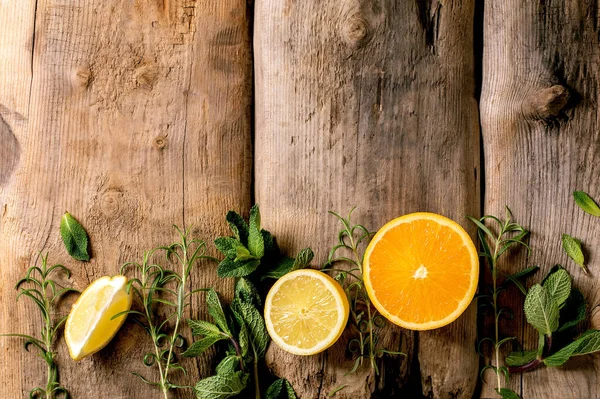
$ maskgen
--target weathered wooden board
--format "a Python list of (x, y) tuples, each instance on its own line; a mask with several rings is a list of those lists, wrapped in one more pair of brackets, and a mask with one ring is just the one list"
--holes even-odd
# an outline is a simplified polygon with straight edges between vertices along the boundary
[[(258, 0), (255, 4), (254, 38), (256, 85), (255, 192), (263, 211), (263, 224), (276, 234), (282, 247), (292, 252), (309, 245), (316, 251), (317, 264), (325, 261), (330, 247), (335, 244), (340, 224), (326, 212), (331, 209), (345, 215), (355, 205), (354, 220), (376, 230), (393, 217), (413, 211), (439, 212), (459, 221), (473, 233), (475, 229), (466, 222), (465, 215), (479, 214), (479, 128), (474, 82), (473, 35), (474, 1), (418, 2), (378, 1), (307, 2)], [(365, 366), (354, 375), (344, 375), (352, 366), (352, 355), (346, 352), (347, 336), (320, 357), (300, 358), (287, 354), (272, 345), (267, 360), (276, 373), (290, 379), (295, 389), (304, 398), (326, 397), (337, 387), (346, 385), (335, 397), (364, 398), (383, 390), (383, 397), (394, 397), (403, 392), (411, 397), (409, 375), (417, 379), (420, 370), (423, 395), (434, 398), (471, 398), (477, 381), (478, 358), (474, 350), (476, 337), (476, 319), (474, 305), (454, 324), (438, 331), (419, 334), (419, 346), (415, 348), (415, 334), (398, 328), (389, 328), (382, 341), (389, 349), (407, 351), (409, 358), (390, 358), (385, 363), (383, 380), (377, 383), (374, 374)]]
[[(62, 262), (73, 270), (72, 284), (81, 288), (102, 275), (117, 273), (122, 262), (139, 259), (143, 251), (176, 238), (171, 224), (194, 225), (196, 233), (209, 241), (225, 232), (224, 213), (230, 208), (246, 210), (250, 205), (251, 147), (251, 64), (247, 2), (239, 0), (103, 1), (27, 0), (0, 2), (0, 156), (0, 266), (0, 331), (37, 333), (41, 321), (30, 317), (35, 308), (24, 300), (14, 306), (14, 284), (30, 265), (39, 262), (37, 251), (49, 252), (51, 262)], [(150, 349), (142, 330), (131, 324), (104, 351), (75, 365), (67, 356), (65, 345), (59, 345), (59, 361), (62, 379), (75, 398), (97, 397), (124, 398), (152, 397), (157, 394), (130, 373), (151, 373), (142, 363), (143, 354)], [(0, 339), (1, 358), (0, 373), (4, 376), (3, 397), (18, 398), (44, 382), (45, 369), (41, 360), (23, 350), (19, 339)], [(65, 252), (58, 233), (60, 217), (66, 209), (79, 219), (91, 235), (93, 260), (85, 264), (73, 261)], [(188, 362), (190, 374), (183, 382), (192, 384), (212, 367), (210, 358)], [(213, 265), (206, 265), (206, 272), (194, 277), (198, 286), (216, 285), (221, 291), (228, 291), (224, 282), (217, 282)]]
[[(600, 145), (598, 102), (599, 69), (598, 30), (598, 4), (594, 1), (508, 1), (485, 2), (483, 76), (481, 104), (481, 123), (484, 142), (485, 178), (485, 213), (503, 214), (505, 205), (511, 206), (516, 219), (531, 230), (532, 256), (528, 259), (514, 258), (501, 266), (508, 272), (514, 272), (528, 265), (538, 265), (543, 269), (533, 280), (538, 281), (556, 263), (564, 264), (574, 277), (574, 285), (582, 291), (588, 300), (592, 328), (600, 328), (598, 285), (600, 270), (596, 249), (600, 247), (600, 223), (598, 219), (584, 213), (575, 205), (572, 196), (573, 190), (585, 190), (596, 198), (600, 197), (599, 167)], [(557, 369), (543, 369), (512, 378), (514, 389), (528, 399), (547, 398), (595, 398), (600, 396), (597, 357), (583, 357)], [(562, 232), (580, 238), (586, 248), (592, 276), (588, 277), (564, 254), (560, 244)], [(522, 306), (523, 298), (514, 291), (505, 303), (516, 311), (515, 321), (507, 322), (509, 329), (506, 334), (524, 338), (526, 348), (533, 348), (538, 339), (531, 328), (523, 328)], [(491, 386), (484, 386), (482, 397), (495, 397)]]

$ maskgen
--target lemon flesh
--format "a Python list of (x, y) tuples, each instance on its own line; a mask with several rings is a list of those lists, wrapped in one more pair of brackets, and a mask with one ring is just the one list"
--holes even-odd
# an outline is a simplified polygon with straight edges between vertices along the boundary
[(268, 332), (275, 343), (283, 349), (291, 353), (299, 355), (311, 355), (321, 352), (336, 342), (342, 333), (349, 317), (349, 305), (347, 297), (342, 287), (334, 280), (324, 273), (310, 269), (305, 269), (289, 273), (278, 280), (269, 292), (265, 304), (265, 320)]
[(126, 319), (126, 314), (111, 320), (113, 316), (119, 313), (131, 309), (132, 295), (126, 292), (127, 277), (121, 275), (113, 277), (105, 276), (93, 282), (81, 295), (72, 308), (65, 325), (65, 338), (70, 355), (76, 362), (100, 350), (109, 343)]

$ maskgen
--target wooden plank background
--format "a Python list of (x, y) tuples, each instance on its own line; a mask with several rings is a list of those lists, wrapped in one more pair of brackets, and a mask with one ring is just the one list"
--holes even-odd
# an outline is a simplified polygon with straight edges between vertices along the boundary
[[(116, 273), (121, 263), (138, 258), (142, 251), (173, 239), (172, 224), (194, 225), (196, 233), (208, 241), (226, 232), (223, 217), (228, 208), (246, 212), (253, 201), (261, 205), (264, 226), (275, 234), (284, 250), (292, 252), (309, 245), (316, 251), (316, 265), (324, 261), (339, 228), (329, 209), (345, 214), (355, 205), (354, 220), (375, 229), (394, 216), (420, 210), (443, 213), (475, 232), (463, 216), (502, 212), (505, 204), (513, 209), (516, 219), (532, 230), (533, 257), (515, 257), (502, 267), (512, 271), (536, 263), (545, 271), (557, 262), (567, 266), (590, 303), (590, 324), (600, 329), (598, 278), (599, 223), (575, 207), (570, 193), (578, 188), (600, 197), (598, 127), (598, 6), (591, 0), (562, 1), (388, 0), (300, 1), (244, 0), (88, 0), (0, 0), (0, 269), (0, 332), (36, 333), (40, 322), (28, 316), (35, 309), (24, 300), (15, 305), (13, 285), (29, 266), (39, 261), (37, 251), (49, 252), (51, 262), (62, 262), (73, 270), (72, 284), (81, 288), (99, 276)], [(495, 398), (493, 387), (478, 383), (478, 369), (485, 360), (476, 355), (477, 318), (474, 304), (457, 322), (437, 331), (416, 333), (392, 327), (382, 339), (388, 347), (405, 351), (409, 358), (386, 358), (379, 380), (366, 367), (347, 377), (352, 360), (345, 350), (348, 336), (321, 355), (300, 359), (271, 346), (266, 360), (271, 371), (290, 380), (302, 398), (325, 398), (339, 385), (347, 386), (334, 397)], [(129, 372), (147, 372), (140, 361), (147, 348), (139, 342), (142, 331), (130, 322), (104, 351), (74, 366), (63, 345), (59, 345), (60, 376), (74, 397), (144, 398), (158, 396)], [(556, 370), (541, 370), (512, 378), (512, 387), (526, 398), (599, 398), (598, 358), (587, 356)], [(0, 339), (0, 373), (5, 376), (4, 397), (17, 399), (42, 382), (43, 364), (21, 349), (19, 340)], [(59, 218), (66, 209), (75, 215), (91, 233), (93, 260), (83, 266), (65, 255), (58, 232)], [(564, 232), (581, 238), (589, 255), (592, 277), (584, 277), (562, 252), (559, 235)], [(510, 292), (509, 303), (518, 312), (508, 328), (530, 345), (534, 337), (519, 312), (522, 298)], [(232, 287), (217, 278), (212, 265), (194, 277), (199, 286), (215, 286), (226, 295)], [(188, 362), (189, 384), (210, 372), (214, 361), (210, 357)], [(200, 300), (191, 308), (195, 315), (206, 311)]]

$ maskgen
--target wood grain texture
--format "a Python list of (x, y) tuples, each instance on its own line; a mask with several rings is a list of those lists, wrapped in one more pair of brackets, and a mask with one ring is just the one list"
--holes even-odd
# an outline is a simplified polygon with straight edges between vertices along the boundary
[[(291, 252), (309, 245), (316, 251), (316, 265), (324, 261), (330, 248), (335, 242), (340, 224), (326, 212), (332, 210), (345, 214), (355, 205), (354, 220), (376, 230), (390, 219), (405, 213), (424, 210), (446, 214), (475, 232), (466, 222), (465, 215), (479, 214), (478, 170), (479, 166), (479, 134), (477, 109), (474, 93), (473, 26), (474, 3), (470, 1), (445, 1), (405, 2), (370, 0), (316, 3), (312, 2), (258, 0), (255, 5), (254, 37), (256, 85), (255, 192), (263, 213), (263, 225), (277, 236), (282, 247)], [(421, 374), (423, 395), (433, 398), (471, 398), (477, 379), (478, 359), (474, 350), (476, 330), (475, 308), (471, 307), (457, 322), (442, 330), (420, 334), (417, 352), (413, 333), (391, 326), (381, 338), (382, 344), (392, 350), (402, 349), (409, 357), (386, 359), (382, 380), (378, 381), (366, 366), (348, 377), (344, 373), (352, 367), (352, 355), (346, 352), (347, 336), (322, 355), (309, 358), (294, 357), (271, 345), (267, 361), (276, 374), (289, 378), (302, 398), (325, 397), (337, 387), (346, 386), (335, 395), (342, 398), (393, 397), (402, 393), (415, 397), (406, 381)], [(418, 353), (417, 370), (411, 370), (411, 364)]]
[[(505, 205), (511, 206), (516, 219), (532, 231), (531, 244), (533, 251), (530, 258), (514, 257), (501, 266), (508, 272), (514, 272), (528, 265), (538, 265), (543, 269), (533, 280), (538, 281), (555, 263), (563, 264), (574, 276), (574, 286), (582, 290), (589, 303), (589, 317), (592, 329), (600, 327), (598, 284), (600, 265), (596, 250), (600, 245), (600, 221), (577, 208), (572, 197), (573, 190), (584, 190), (596, 198), (600, 198), (599, 167), (600, 145), (598, 102), (599, 68), (598, 33), (598, 4), (594, 1), (516, 1), (485, 2), (483, 77), (481, 105), (481, 121), (485, 153), (485, 214), (503, 214)], [(587, 356), (570, 362), (558, 369), (539, 369), (521, 376), (512, 376), (512, 387), (526, 399), (551, 398), (596, 398), (600, 396), (598, 373), (600, 364), (597, 357)], [(515, 320), (507, 323), (505, 334), (523, 337), (525, 348), (534, 348), (538, 337), (531, 328), (522, 328), (525, 324), (522, 314), (523, 298), (516, 292), (510, 292), (504, 304), (512, 306), (516, 314)], [(588, 277), (565, 255), (560, 245), (562, 232), (581, 239), (588, 257), (592, 276)], [(490, 398), (496, 396), (489, 385), (484, 387), (481, 397)]]
[[(50, 252), (50, 262), (62, 262), (74, 272), (71, 283), (82, 290), (92, 279), (117, 273), (122, 262), (140, 259), (143, 250), (167, 243), (176, 236), (171, 224), (193, 225), (195, 233), (208, 241), (226, 232), (224, 216), (228, 209), (248, 209), (250, 204), (251, 148), (251, 64), (247, 2), (238, 0), (214, 1), (177, 0), (165, 1), (94, 1), (40, 0), (0, 3), (0, 137), (2, 141), (0, 177), (0, 262), (3, 272), (0, 278), (0, 324), (2, 331), (36, 333), (41, 325), (31, 304), (21, 300), (15, 307), (13, 285), (30, 265), (40, 262), (36, 251)], [(130, 374), (133, 370), (148, 376), (151, 371), (142, 365), (143, 354), (150, 349), (149, 341), (140, 328), (129, 322), (107, 349), (75, 365), (68, 357), (64, 344), (57, 345), (61, 379), (74, 397), (138, 398), (155, 397), (158, 393)], [(3, 397), (24, 397), (30, 389), (41, 384), (46, 373), (41, 360), (23, 351), (19, 339), (0, 339), (0, 373), (6, 377)], [(60, 217), (66, 209), (79, 219), (90, 233), (93, 259), (90, 263), (75, 262), (65, 253), (58, 231)], [(173, 378), (190, 385), (214, 368), (210, 357), (187, 361), (189, 376)], [(216, 280), (215, 265), (206, 265), (193, 279), (198, 287), (213, 285), (226, 294), (230, 283)], [(193, 313), (204, 312), (204, 304), (193, 306)], [(193, 397), (190, 391), (178, 397)]]

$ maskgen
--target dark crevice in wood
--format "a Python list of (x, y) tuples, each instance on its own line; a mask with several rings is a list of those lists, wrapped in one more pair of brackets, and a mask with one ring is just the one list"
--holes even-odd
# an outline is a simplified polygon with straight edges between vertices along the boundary
[(254, 166), (256, 119), (255, 105), (256, 95), (256, 84), (255, 79), (256, 75), (255, 64), (256, 66), (254, 43), (254, 21), (255, 15), (254, 0), (247, 0), (246, 7), (246, 12), (248, 23), (248, 31), (251, 65), (250, 78), (251, 86), (250, 90), (251, 94), (251, 99), (249, 108), (250, 116), (250, 150), (251, 154), (250, 171), (250, 204), (254, 205), (256, 201), (255, 194), (255, 166)]
[(425, 33), (425, 39), (427, 45), (435, 55), (435, 46), (439, 33), (439, 21), (441, 12), (442, 4), (439, 0), (417, 0), (419, 22)]
[(28, 107), (27, 118), (30, 118), (31, 101), (34, 75), (34, 57), (35, 53), (36, 35), (36, 28), (38, 5), (38, 0), (35, 1), (34, 10), (33, 28), (32, 39), (32, 45), (31, 52), (30, 65), (31, 77), (29, 90)]

